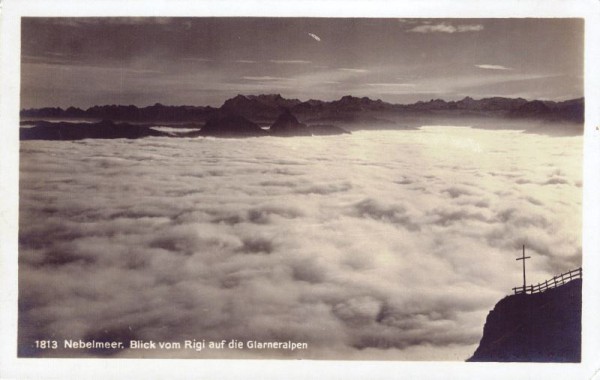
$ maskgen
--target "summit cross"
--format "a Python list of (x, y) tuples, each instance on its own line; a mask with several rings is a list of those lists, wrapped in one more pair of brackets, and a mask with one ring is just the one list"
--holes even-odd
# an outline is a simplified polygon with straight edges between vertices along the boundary
[(530, 256), (525, 256), (525, 245), (523, 245), (522, 257), (520, 257), (516, 259), (517, 261), (522, 260), (523, 264), (523, 292), (526, 293), (526, 269), (525, 260), (531, 258)]

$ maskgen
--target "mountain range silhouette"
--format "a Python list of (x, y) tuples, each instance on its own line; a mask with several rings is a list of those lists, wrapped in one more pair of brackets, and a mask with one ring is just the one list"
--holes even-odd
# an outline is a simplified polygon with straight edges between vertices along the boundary
[(364, 113), (388, 113), (397, 115), (408, 114), (430, 114), (435, 113), (465, 115), (500, 116), (515, 118), (542, 118), (548, 120), (565, 120), (579, 123), (583, 122), (584, 112), (584, 99), (580, 98), (561, 102), (534, 100), (530, 101), (520, 98), (491, 97), (478, 100), (468, 97), (458, 101), (446, 101), (439, 99), (432, 99), (426, 102), (421, 101), (406, 105), (389, 103), (364, 97), (344, 96), (338, 100), (332, 101), (287, 99), (278, 94), (268, 95), (238, 95), (225, 101), (220, 108), (205, 106), (167, 106), (159, 103), (146, 107), (115, 105), (94, 106), (84, 110), (79, 108), (71, 107), (64, 109), (57, 107), (21, 110), (20, 116), (24, 118), (85, 118), (116, 121), (189, 122), (206, 121), (220, 111), (238, 114), (254, 121), (273, 120), (286, 108), (295, 115), (301, 115), (303, 119), (317, 120), (321, 118), (346, 120), (348, 115)]
[[(545, 123), (543, 128), (569, 134), (581, 133), (584, 114), (584, 98), (560, 102), (493, 97), (477, 100), (467, 97), (459, 101), (446, 101), (439, 99), (405, 105), (389, 103), (364, 97), (345, 96), (333, 101), (287, 99), (278, 94), (263, 95), (238, 95), (225, 101), (220, 108), (205, 106), (167, 106), (158, 103), (147, 107), (116, 105), (93, 106), (85, 110), (73, 107), (64, 109), (55, 107), (21, 110), (21, 126), (34, 125), (30, 128), (21, 128), (20, 135), (21, 139), (73, 140), (87, 138), (138, 138), (150, 136), (190, 137), (199, 136), (235, 137), (332, 135), (349, 133), (348, 128), (353, 129), (413, 129), (432, 120), (441, 120), (451, 123), (453, 118), (499, 119), (525, 122), (532, 120)], [(152, 129), (158, 123), (165, 126), (193, 128), (197, 131), (165, 133)], [(562, 127), (565, 122), (571, 125), (568, 129)]]

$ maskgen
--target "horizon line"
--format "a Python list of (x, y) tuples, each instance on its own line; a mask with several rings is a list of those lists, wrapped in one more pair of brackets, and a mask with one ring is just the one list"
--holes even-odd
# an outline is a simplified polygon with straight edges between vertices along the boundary
[(132, 106), (138, 108), (146, 108), (159, 105), (167, 107), (201, 107), (219, 109), (229, 100), (241, 96), (245, 97), (274, 96), (279, 96), (286, 100), (297, 100), (303, 103), (313, 100), (328, 103), (339, 101), (347, 97), (362, 99), (366, 98), (373, 101), (380, 101), (391, 105), (402, 106), (406, 106), (435, 101), (443, 101), (447, 103), (462, 101), (469, 98), (476, 101), (495, 98), (510, 99), (522, 99), (530, 102), (534, 101), (551, 102), (557, 103), (585, 99), (584, 95), (578, 97), (561, 100), (539, 99), (541, 98), (530, 99), (521, 97), (493, 96), (474, 98), (468, 95), (458, 100), (446, 100), (442, 98), (429, 98), (429, 100), (420, 100), (410, 103), (392, 103), (378, 98), (374, 99), (367, 96), (357, 96), (349, 94), (333, 100), (328, 101), (319, 99), (312, 98), (305, 100), (292, 97), (288, 98), (283, 96), (279, 93), (243, 94), (238, 94), (223, 101), (220, 106), (183, 104), (166, 104), (159, 102), (152, 104), (144, 105), (108, 103), (92, 105), (86, 108), (76, 107), (71, 105), (64, 108), (61, 106), (46, 106), (40, 107), (20, 108), (20, 111), (31, 110), (36, 110), (50, 108), (65, 110), (69, 108), (73, 108), (85, 111), (94, 107), (119, 106), (127, 107)]

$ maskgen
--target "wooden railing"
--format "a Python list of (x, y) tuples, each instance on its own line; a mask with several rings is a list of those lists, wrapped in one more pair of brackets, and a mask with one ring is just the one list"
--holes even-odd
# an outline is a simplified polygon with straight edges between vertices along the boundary
[(536, 285), (530, 285), (517, 287), (513, 288), (514, 294), (527, 294), (540, 293), (545, 291), (565, 284), (575, 279), (582, 279), (582, 267), (569, 271), (570, 272), (563, 273), (543, 282)]

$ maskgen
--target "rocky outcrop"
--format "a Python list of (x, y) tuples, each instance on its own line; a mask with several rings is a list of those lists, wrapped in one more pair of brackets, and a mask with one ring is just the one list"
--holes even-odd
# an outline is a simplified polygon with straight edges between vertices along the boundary
[(477, 362), (581, 362), (581, 320), (582, 298), (582, 280), (577, 279), (559, 287), (541, 293), (510, 295), (498, 302), (492, 311), (488, 314), (479, 346), (473, 355), (468, 361)]
[(312, 134), (308, 127), (304, 124), (299, 122), (295, 116), (286, 108), (279, 116), (269, 129), (269, 133), (274, 136), (282, 136), (286, 137), (297, 136), (311, 136)]
[(253, 120), (271, 120), (277, 116), (284, 109), (290, 108), (301, 103), (298, 99), (287, 99), (278, 94), (269, 94), (265, 95), (250, 95), (246, 96), (242, 95), (238, 95), (225, 101), (220, 110), (227, 112), (232, 112)]

